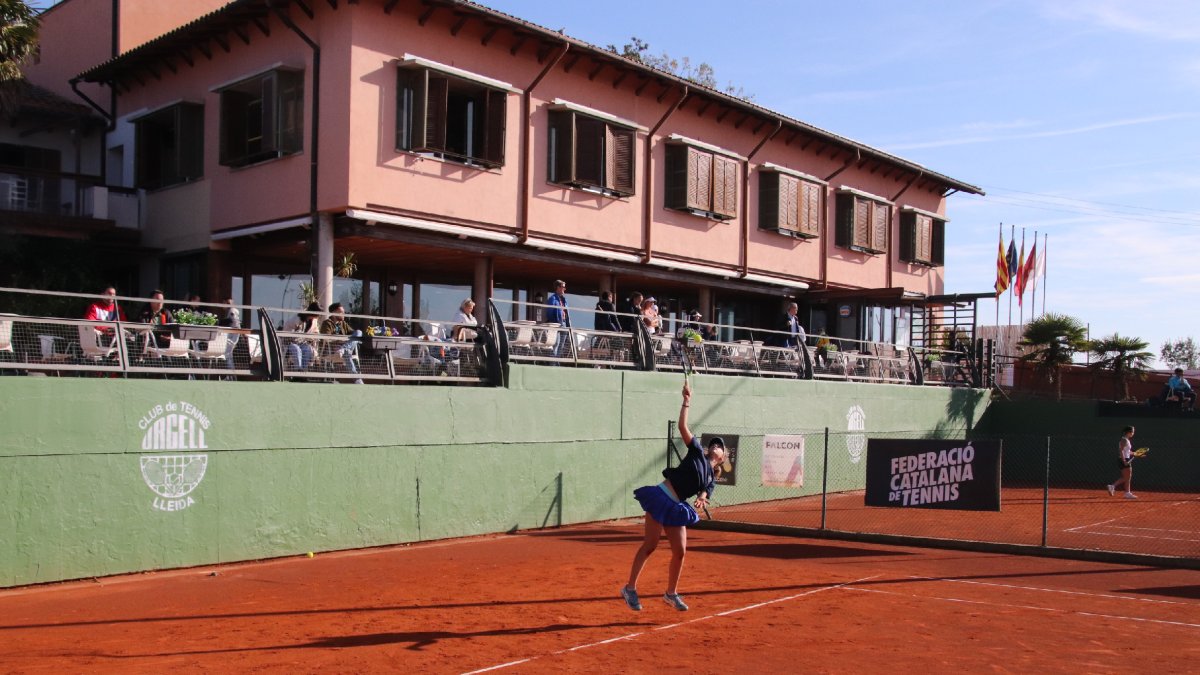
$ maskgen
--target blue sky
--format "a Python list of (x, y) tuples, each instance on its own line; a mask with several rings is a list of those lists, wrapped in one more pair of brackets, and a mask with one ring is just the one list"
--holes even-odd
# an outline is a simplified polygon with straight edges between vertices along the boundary
[[(987, 197), (954, 195), (948, 203), (947, 292), (983, 292), (993, 288), (999, 222), (1031, 243), (1034, 230), (1049, 235), (1045, 309), (1073, 315), (1089, 325), (1093, 338), (1116, 333), (1146, 339), (1156, 355), (1163, 340), (1200, 335), (1195, 306), (1200, 297), (1200, 79), (1200, 2), (1189, 0), (1044, 0), (822, 3), (798, 0), (743, 0), (733, 3), (710, 0), (606, 0), (600, 12), (595, 4), (538, 0), (483, 0), (488, 6), (598, 45), (625, 44), (633, 34), (650, 44), (651, 51), (711, 64), (720, 82), (740, 85), (761, 105), (895, 154), (985, 189)], [(980, 303), (980, 314), (991, 324), (997, 305), (989, 300)], [(1008, 293), (1000, 301), (1001, 324), (1008, 322)], [(1025, 295), (1026, 317), (1033, 297)]]

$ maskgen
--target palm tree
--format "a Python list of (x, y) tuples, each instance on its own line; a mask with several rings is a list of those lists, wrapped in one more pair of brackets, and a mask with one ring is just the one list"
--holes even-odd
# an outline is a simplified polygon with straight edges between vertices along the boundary
[(1099, 359), (1092, 365), (1096, 370), (1106, 369), (1111, 371), (1114, 379), (1121, 387), (1122, 400), (1130, 399), (1129, 380), (1133, 377), (1144, 379), (1154, 357), (1153, 353), (1146, 351), (1148, 343), (1136, 337), (1125, 337), (1115, 334), (1092, 341), (1089, 346), (1091, 352)]
[(1021, 359), (1036, 364), (1036, 369), (1056, 385), (1056, 400), (1062, 400), (1060, 369), (1072, 363), (1074, 353), (1087, 349), (1086, 328), (1078, 319), (1064, 314), (1048, 313), (1027, 324), (1020, 345), (1030, 349)]
[(24, 0), (0, 0), (0, 110), (10, 114), (15, 108), (25, 82), (20, 67), (37, 51), (39, 21), (37, 13)]

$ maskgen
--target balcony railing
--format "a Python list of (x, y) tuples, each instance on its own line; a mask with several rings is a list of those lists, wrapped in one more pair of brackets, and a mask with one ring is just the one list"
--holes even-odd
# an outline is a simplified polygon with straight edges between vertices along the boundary
[(85, 218), (113, 221), (118, 227), (139, 228), (140, 210), (137, 190), (104, 185), (99, 177), (77, 174), (6, 168), (0, 168), (0, 211), (7, 211), (73, 218)]
[[(69, 307), (82, 310), (99, 296), (0, 287), (0, 373), (119, 373), (127, 376), (386, 383), (430, 381), (466, 384), (503, 384), (503, 366), (508, 362), (576, 367), (687, 372), (718, 375), (945, 386), (978, 386), (970, 354), (812, 335), (802, 344), (786, 347), (783, 332), (707, 323), (676, 324), (676, 333), (650, 333), (638, 327), (640, 317), (617, 314), (635, 324), (631, 332), (579, 328), (530, 320), (502, 321), (501, 316), (544, 316), (549, 306), (491, 300), (489, 318), (482, 326), (461, 324), (449, 317), (412, 319), (366, 315), (346, 315), (351, 324), (361, 329), (354, 335), (328, 335), (294, 331), (298, 310), (200, 303), (198, 308), (224, 318), (232, 307), (239, 311), (242, 325), (250, 325), (251, 314), (259, 317), (257, 329), (224, 326), (152, 325), (117, 320), (91, 321), (71, 317)], [(597, 326), (592, 309), (570, 309), (579, 324)], [(700, 334), (733, 336), (741, 339), (684, 339), (684, 327)], [(120, 297), (117, 306), (141, 309), (150, 299)], [(287, 323), (271, 322), (270, 317), (291, 317)]]

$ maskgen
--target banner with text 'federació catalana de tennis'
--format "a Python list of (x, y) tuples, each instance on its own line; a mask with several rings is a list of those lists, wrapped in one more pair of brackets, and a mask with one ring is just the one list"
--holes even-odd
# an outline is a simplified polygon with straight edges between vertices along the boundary
[(867, 455), (865, 505), (870, 506), (995, 511), (1000, 511), (1000, 484), (1001, 447), (998, 441), (868, 439)]

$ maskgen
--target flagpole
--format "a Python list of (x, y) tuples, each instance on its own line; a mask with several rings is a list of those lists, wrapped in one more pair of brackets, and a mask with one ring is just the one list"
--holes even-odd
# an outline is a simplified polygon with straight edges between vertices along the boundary
[(1046, 286), (1046, 282), (1048, 275), (1048, 258), (1046, 257), (1048, 254), (1048, 233), (1044, 235), (1044, 247), (1043, 258), (1044, 262), (1043, 267), (1044, 272), (1042, 277), (1043, 293), (1043, 301), (1042, 314), (1045, 315), (1045, 309), (1046, 297), (1048, 293)]
[(1019, 261), (1017, 274), (1019, 279), (1016, 290), (1018, 297), (1018, 305), (1019, 325), (1024, 326), (1023, 305), (1023, 297), (1025, 290), (1024, 285), (1025, 259), (1025, 244), (1026, 228), (1022, 227), (1022, 242)]
[[(995, 313), (996, 341), (998, 346), (1003, 354), (1007, 354), (1007, 346), (1001, 338), (999, 328), (999, 296), (1004, 291), (999, 291), (995, 299)], [(1003, 233), (1002, 231), (1003, 225), (1001, 221), (998, 227), (999, 241), (999, 250), (1003, 252)]]

